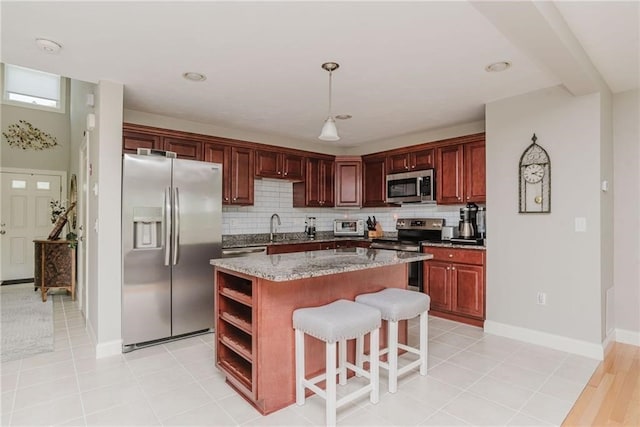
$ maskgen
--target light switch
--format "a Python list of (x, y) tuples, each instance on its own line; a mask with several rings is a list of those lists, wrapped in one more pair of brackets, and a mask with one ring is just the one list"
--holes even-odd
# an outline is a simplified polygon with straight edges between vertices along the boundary
[(575, 231), (578, 232), (586, 232), (586, 218), (582, 217), (576, 217), (575, 220)]

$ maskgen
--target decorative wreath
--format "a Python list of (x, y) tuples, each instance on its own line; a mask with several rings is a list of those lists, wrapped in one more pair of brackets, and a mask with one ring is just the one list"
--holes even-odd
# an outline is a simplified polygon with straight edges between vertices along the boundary
[(19, 122), (8, 126), (7, 132), (2, 132), (2, 134), (7, 140), (10, 146), (20, 148), (24, 150), (28, 149), (41, 150), (56, 147), (58, 143), (55, 137), (35, 127), (25, 120), (19, 120)]

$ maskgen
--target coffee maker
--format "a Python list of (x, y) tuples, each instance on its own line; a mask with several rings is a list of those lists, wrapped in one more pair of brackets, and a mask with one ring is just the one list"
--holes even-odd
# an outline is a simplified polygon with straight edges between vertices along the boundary
[(477, 218), (478, 206), (474, 203), (467, 203), (467, 205), (460, 209), (459, 236), (464, 239), (474, 239), (478, 237)]
[(306, 236), (310, 239), (315, 239), (316, 235), (316, 218), (314, 217), (307, 217), (305, 223), (305, 232)]

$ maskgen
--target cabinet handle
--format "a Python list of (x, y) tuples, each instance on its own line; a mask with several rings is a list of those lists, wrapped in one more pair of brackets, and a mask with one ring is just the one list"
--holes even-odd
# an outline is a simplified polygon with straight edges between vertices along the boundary
[(448, 255), (450, 259), (451, 258), (453, 257), (453, 254), (450, 254)]
[(233, 201), (236, 201), (238, 199), (235, 197), (234, 196)]
[(452, 267), (452, 270), (455, 270), (455, 267)]
[(224, 198), (225, 201), (229, 201), (229, 198), (227, 197)]
[(410, 168), (415, 169), (415, 165), (411, 165), (413, 166)]
[(470, 198), (470, 196), (467, 196), (466, 199), (469, 200)]
[(278, 171), (277, 174), (280, 175), (281, 175), (281, 171)]
[(450, 270), (450, 267), (447, 267), (446, 270)]
[(288, 174), (288, 172), (286, 172), (285, 171), (284, 176), (287, 176)]

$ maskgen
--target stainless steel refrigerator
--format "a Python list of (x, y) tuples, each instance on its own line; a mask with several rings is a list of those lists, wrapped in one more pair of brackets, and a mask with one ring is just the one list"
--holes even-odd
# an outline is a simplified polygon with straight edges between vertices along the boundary
[(123, 160), (122, 199), (122, 255), (123, 269), (122, 292), (122, 325), (123, 351), (133, 350), (139, 345), (149, 344), (155, 341), (214, 328), (214, 289), (212, 268), (208, 260), (221, 257), (221, 219), (222, 165), (170, 157), (174, 154), (148, 151), (146, 155), (125, 154)]

